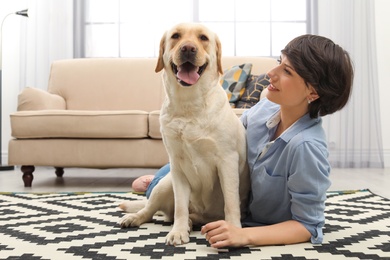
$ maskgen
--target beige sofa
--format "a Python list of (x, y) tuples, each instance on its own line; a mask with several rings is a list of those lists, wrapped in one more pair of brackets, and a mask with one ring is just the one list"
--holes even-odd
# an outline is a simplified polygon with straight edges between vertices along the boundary
[[(17, 112), (10, 114), (12, 138), (9, 143), (9, 165), (21, 166), (25, 186), (30, 188), (33, 178), (34, 166), (55, 166), (57, 176), (63, 176), (63, 167), (104, 168), (121, 168), (138, 167), (157, 168), (167, 163), (168, 159), (160, 134), (159, 111), (165, 95), (160, 73), (155, 73), (156, 58), (108, 58), (106, 59), (76, 59), (56, 61), (52, 64), (47, 91), (26, 87), (19, 95)], [(223, 57), (223, 67), (226, 68), (244, 63), (253, 63), (252, 74), (263, 74), (276, 64), (275, 59), (258, 57)], [(239, 115), (243, 110), (235, 109)]]

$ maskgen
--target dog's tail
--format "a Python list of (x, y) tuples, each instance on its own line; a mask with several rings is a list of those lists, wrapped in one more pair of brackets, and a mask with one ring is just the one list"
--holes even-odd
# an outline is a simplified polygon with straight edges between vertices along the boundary
[(147, 202), (147, 200), (137, 200), (133, 201), (123, 201), (119, 206), (119, 208), (126, 212), (131, 213), (135, 213), (144, 208)]

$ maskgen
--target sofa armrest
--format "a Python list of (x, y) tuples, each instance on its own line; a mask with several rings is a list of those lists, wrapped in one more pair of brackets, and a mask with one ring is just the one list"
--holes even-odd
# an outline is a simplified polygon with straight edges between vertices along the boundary
[(53, 110), (51, 109), (59, 110), (66, 109), (66, 103), (63, 97), (58, 95), (49, 93), (43, 90), (35, 88), (28, 87), (24, 89), (18, 96), (18, 105), (17, 110), (20, 111), (43, 110)]

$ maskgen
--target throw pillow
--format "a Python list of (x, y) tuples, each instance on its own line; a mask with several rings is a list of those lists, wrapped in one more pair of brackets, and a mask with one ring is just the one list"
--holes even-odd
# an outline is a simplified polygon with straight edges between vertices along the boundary
[(250, 75), (246, 83), (246, 87), (244, 92), (240, 100), (236, 103), (236, 107), (239, 108), (249, 108), (253, 106), (259, 101), (262, 90), (268, 87), (269, 83), (269, 79), (266, 74), (262, 74), (260, 75)]
[(235, 103), (239, 100), (243, 94), (245, 90), (245, 85), (252, 68), (252, 63), (244, 63), (244, 64), (233, 66), (225, 71), (221, 78), (220, 82), (227, 94), (229, 102), (233, 108), (235, 107)]

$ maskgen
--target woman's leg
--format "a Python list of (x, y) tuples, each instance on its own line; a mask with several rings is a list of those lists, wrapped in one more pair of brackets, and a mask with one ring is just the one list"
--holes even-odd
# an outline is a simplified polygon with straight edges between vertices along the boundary
[(170, 171), (170, 165), (169, 163), (167, 164), (158, 170), (154, 176), (154, 177), (147, 188), (146, 193), (146, 197), (149, 198), (152, 191), (154, 187), (158, 184), (161, 179), (167, 175)]

